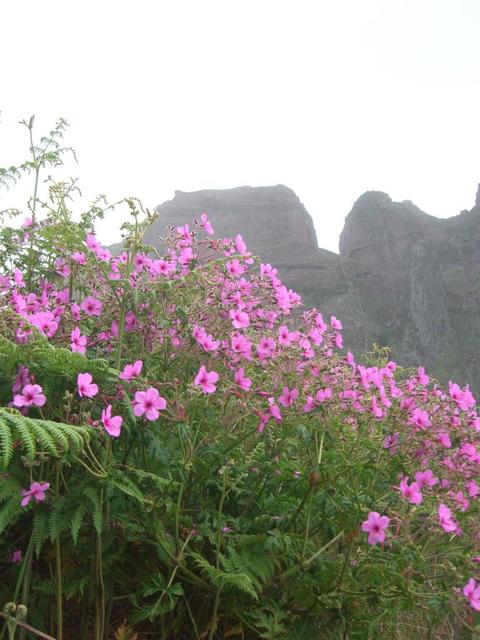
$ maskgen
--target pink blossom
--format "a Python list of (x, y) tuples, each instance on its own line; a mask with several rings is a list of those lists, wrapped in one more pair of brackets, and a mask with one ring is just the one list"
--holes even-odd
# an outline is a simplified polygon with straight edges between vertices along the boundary
[(22, 555), (22, 551), (19, 549), (16, 550), (15, 549), (11, 555), (11, 562), (15, 564), (21, 563), (23, 558)]
[(71, 333), (71, 348), (72, 352), (77, 352), (83, 354), (86, 352), (87, 337), (82, 335), (81, 336), (81, 331), (79, 327), (75, 327)]
[(160, 396), (158, 390), (152, 387), (151, 387), (144, 391), (136, 392), (134, 399), (134, 406), (133, 411), (135, 415), (139, 417), (144, 414), (149, 421), (157, 420), (160, 414), (159, 411), (166, 409), (166, 400)]
[(206, 214), (202, 212), (201, 217), (201, 225), (200, 225), (209, 235), (213, 235), (214, 233), (214, 229)]
[(252, 345), (250, 341), (246, 337), (239, 333), (235, 333), (231, 338), (231, 348), (233, 352), (242, 356), (247, 359), (251, 359), (251, 351)]
[(291, 390), (285, 386), (283, 389), (282, 394), (279, 398), (279, 402), (285, 407), (289, 407), (298, 399), (299, 395), (299, 391), (295, 388)]
[(204, 393), (212, 393), (216, 391), (215, 383), (218, 381), (219, 377), (218, 373), (214, 371), (207, 372), (205, 366), (202, 365), (199, 370), (196, 377), (194, 382), (196, 386), (200, 386)]
[(80, 306), (84, 313), (90, 316), (98, 316), (101, 314), (103, 305), (99, 300), (92, 296), (87, 296), (83, 301)]
[(94, 251), (101, 246), (100, 245), (94, 234), (87, 234), (85, 241), (85, 245), (90, 249)]
[(12, 392), (15, 393), (19, 392), (26, 385), (31, 383), (29, 372), (29, 369), (23, 365), (19, 365), (18, 372), (13, 385), (12, 386)]
[(424, 471), (419, 471), (415, 473), (415, 480), (421, 490), (424, 487), (433, 487), (439, 482), (438, 478), (434, 476), (432, 470), (428, 469)]
[(230, 319), (232, 320), (232, 324), (234, 328), (239, 329), (245, 328), (249, 326), (250, 322), (248, 313), (242, 311), (237, 309), (238, 310), (230, 310), (229, 315)]
[(247, 270), (246, 266), (241, 264), (238, 259), (233, 259), (235, 260), (229, 261), (226, 264), (226, 268), (227, 270), (232, 276), (236, 276), (241, 275)]
[(387, 516), (382, 516), (377, 512), (370, 512), (367, 519), (362, 523), (361, 528), (363, 532), (369, 533), (368, 538), (368, 543), (371, 545), (379, 543), (384, 543), (385, 539), (385, 529), (388, 527), (390, 520)]
[(257, 354), (260, 360), (265, 360), (271, 358), (274, 354), (276, 345), (275, 341), (271, 338), (262, 338), (256, 348)]
[(331, 316), (331, 318), (330, 323), (333, 329), (338, 330), (342, 330), (343, 328), (341, 321), (336, 318), (335, 316)]
[(413, 409), (413, 411), (409, 419), (409, 424), (414, 424), (418, 426), (422, 430), (426, 428), (431, 426), (431, 422), (428, 413), (420, 408)]
[(321, 403), (325, 402), (331, 398), (333, 393), (331, 388), (323, 388), (325, 389), (320, 389), (316, 392), (315, 397), (316, 402)]
[(477, 587), (477, 585), (474, 578), (470, 578), (466, 585), (463, 588), (463, 594), (469, 601), (470, 606), (477, 611), (480, 611), (480, 583)]
[(248, 254), (248, 250), (246, 245), (241, 235), (239, 233), (236, 237), (235, 242), (235, 247), (238, 252), (243, 256)]
[(383, 447), (390, 450), (390, 453), (395, 454), (398, 448), (399, 440), (399, 434), (400, 433), (396, 432), (392, 434), (388, 434), (385, 438), (383, 443)]
[(119, 378), (126, 381), (130, 381), (134, 378), (140, 375), (142, 370), (143, 364), (143, 360), (138, 360), (133, 364), (127, 364), (119, 375)]
[(446, 448), (450, 448), (452, 446), (450, 437), (448, 433), (446, 432), (439, 432), (437, 438), (438, 436), (438, 440), (442, 446)]
[(244, 376), (244, 367), (240, 368), (235, 372), (234, 376), (234, 380), (237, 385), (242, 389), (246, 391), (249, 390), (252, 384), (252, 380), (249, 378)]
[(32, 325), (36, 327), (42, 334), (48, 337), (52, 337), (56, 332), (58, 328), (58, 322), (56, 322), (54, 314), (51, 312), (39, 312), (30, 316), (29, 320)]
[(307, 395), (305, 404), (303, 406), (303, 413), (307, 413), (311, 411), (315, 408), (315, 402), (313, 397), (309, 395)]
[(30, 486), (29, 490), (22, 490), (20, 494), (24, 497), (21, 502), (21, 506), (27, 506), (32, 498), (38, 503), (45, 500), (45, 492), (49, 489), (50, 485), (48, 482), (39, 483), (34, 481)]
[(269, 406), (269, 412), (270, 414), (275, 420), (280, 421), (282, 418), (281, 413), (279, 407), (275, 404), (275, 400), (273, 396), (268, 398)]
[(45, 405), (46, 401), (46, 396), (42, 392), (42, 387), (37, 384), (28, 384), (23, 387), (21, 394), (15, 395), (13, 402), (14, 406), (21, 408), (22, 407), (38, 406), (39, 407)]
[(457, 525), (451, 516), (451, 510), (443, 503), (439, 505), (438, 511), (439, 525), (443, 528), (445, 532), (452, 532), (457, 530)]
[(403, 478), (400, 483), (400, 492), (402, 496), (408, 500), (411, 504), (419, 504), (423, 501), (423, 497), (419, 486), (415, 481), (408, 485), (408, 478)]
[(370, 407), (370, 411), (372, 415), (378, 419), (382, 418), (384, 414), (382, 410), (378, 405), (377, 399), (374, 395), (371, 399)]
[(92, 375), (89, 373), (80, 373), (77, 377), (77, 381), (78, 393), (80, 397), (86, 397), (91, 398), (98, 394), (98, 385), (92, 382)]
[(478, 484), (477, 484), (475, 480), (471, 480), (466, 483), (466, 488), (469, 496), (473, 498), (477, 497), (480, 493), (480, 488)]
[(106, 409), (102, 410), (101, 418), (105, 429), (108, 434), (113, 437), (119, 437), (121, 430), (121, 426), (123, 422), (123, 418), (120, 416), (111, 416), (112, 409), (112, 405), (109, 404)]
[(302, 357), (305, 358), (310, 359), (314, 357), (315, 353), (313, 349), (309, 340), (305, 338), (301, 340), (300, 339), (299, 345), (302, 351)]
[(86, 263), (86, 258), (85, 253), (77, 251), (71, 254), (73, 255), (71, 256), (73, 261), (80, 265), (85, 265)]
[(58, 274), (59, 275), (65, 278), (67, 278), (70, 276), (71, 272), (70, 266), (67, 264), (63, 258), (59, 258), (55, 260), (55, 267)]
[(429, 383), (429, 377), (425, 372), (425, 371), (424, 367), (419, 367), (417, 371), (418, 379), (419, 383), (424, 386), (428, 385)]
[(475, 399), (468, 386), (463, 390), (461, 390), (458, 384), (452, 383), (450, 380), (449, 385), (449, 389), (450, 397), (456, 402), (458, 406), (461, 410), (466, 411), (474, 407), (475, 405)]
[(282, 325), (278, 331), (278, 342), (284, 347), (289, 347), (292, 343), (294, 341), (293, 338), (296, 337), (296, 334), (290, 332), (286, 326)]

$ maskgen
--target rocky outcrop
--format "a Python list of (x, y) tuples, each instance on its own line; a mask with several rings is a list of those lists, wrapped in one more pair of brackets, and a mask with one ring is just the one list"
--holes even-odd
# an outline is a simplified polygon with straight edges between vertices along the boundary
[(184, 224), (206, 212), (214, 224), (217, 236), (234, 236), (241, 232), (251, 251), (275, 266), (286, 285), (298, 291), (307, 307), (316, 306), (327, 316), (333, 314), (342, 319), (345, 327), (345, 344), (358, 353), (365, 351), (375, 342), (392, 347), (393, 357), (406, 366), (426, 365), (444, 383), (450, 378), (480, 389), (480, 186), (474, 208), (450, 219), (438, 219), (426, 214), (409, 201), (398, 203), (382, 192), (367, 192), (358, 199), (347, 217), (340, 239), (340, 255), (318, 248), (312, 219), (293, 191), (283, 185), (272, 187), (242, 187), (225, 190), (209, 190), (187, 193), (176, 191), (174, 199), (158, 206), (159, 218), (146, 240), (158, 244), (158, 236), (164, 235), (166, 226)]

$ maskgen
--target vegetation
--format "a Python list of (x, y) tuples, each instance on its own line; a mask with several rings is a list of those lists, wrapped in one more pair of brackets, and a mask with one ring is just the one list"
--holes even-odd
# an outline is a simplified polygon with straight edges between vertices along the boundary
[(132, 220), (124, 226), (124, 252), (114, 257), (94, 236), (95, 222), (113, 208), (100, 199), (75, 221), (69, 206), (77, 184), (47, 181), (48, 197), (42, 196), (42, 169), (62, 162), (65, 121), (35, 145), (32, 120), (25, 122), (30, 138), (31, 159), (18, 168), (0, 169), (0, 182), (10, 184), (27, 172), (34, 178), (34, 191), (21, 227), (8, 225), (21, 211), (5, 211), (0, 236), (0, 588), (6, 623), (2, 637), (36, 637), (21, 624), (26, 623), (56, 638), (135, 640), (153, 638), (185, 640), (387, 638), (417, 636), (428, 638), (478, 637), (480, 589), (476, 582), (479, 545), (478, 475), (480, 422), (471, 392), (452, 383), (445, 392), (421, 369), (405, 372), (388, 359), (388, 351), (374, 351), (364, 366), (343, 350), (341, 321), (333, 317), (326, 323), (318, 310), (302, 310), (300, 297), (283, 287), (274, 268), (251, 257), (240, 235), (233, 240), (211, 240), (214, 231), (205, 213), (164, 238), (164, 256), (141, 241), (155, 215), (131, 197), (116, 206), (128, 207)]

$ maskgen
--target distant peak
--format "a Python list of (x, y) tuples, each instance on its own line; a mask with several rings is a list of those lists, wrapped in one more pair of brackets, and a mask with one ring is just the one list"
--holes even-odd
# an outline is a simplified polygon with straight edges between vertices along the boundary
[(476, 199), (475, 206), (480, 206), (480, 183), (479, 183), (477, 188)]
[(392, 201), (391, 197), (386, 193), (381, 191), (375, 191), (367, 191), (360, 196), (355, 203), (355, 205), (366, 205), (364, 204), (373, 205), (371, 204), (379, 205), (390, 204)]

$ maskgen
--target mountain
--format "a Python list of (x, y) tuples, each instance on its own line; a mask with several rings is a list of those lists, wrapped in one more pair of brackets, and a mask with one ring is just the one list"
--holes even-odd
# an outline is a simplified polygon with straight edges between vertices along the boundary
[(445, 384), (450, 378), (480, 390), (480, 185), (474, 208), (449, 219), (439, 219), (426, 214), (409, 201), (393, 202), (387, 194), (375, 191), (366, 192), (353, 205), (341, 234), (339, 255), (318, 247), (313, 222), (305, 208), (292, 190), (282, 185), (267, 187), (241, 187), (223, 190), (205, 190), (189, 193), (177, 191), (174, 198), (158, 207), (159, 218), (145, 240), (157, 245), (167, 225), (181, 226), (206, 212), (220, 237), (242, 234), (251, 252), (277, 267), (284, 283), (300, 293), (306, 307), (316, 306), (326, 316), (335, 315), (343, 321), (345, 344), (358, 354), (366, 350), (375, 342), (392, 348), (392, 357), (405, 366), (424, 365)]

